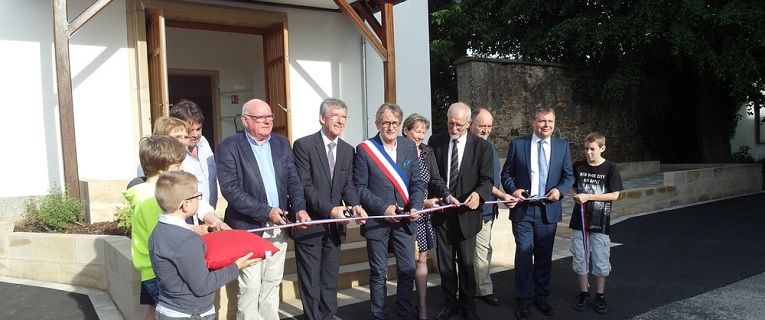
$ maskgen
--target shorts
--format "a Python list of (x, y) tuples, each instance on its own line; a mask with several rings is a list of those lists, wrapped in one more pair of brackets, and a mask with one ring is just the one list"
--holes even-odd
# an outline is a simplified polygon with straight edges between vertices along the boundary
[(156, 305), (158, 301), (159, 297), (159, 288), (158, 281), (155, 277), (153, 279), (142, 281), (141, 285), (140, 298), (140, 305)]
[[(571, 241), (571, 246), (570, 251), (573, 255), (572, 264), (572, 268), (577, 275), (586, 275), (588, 271), (597, 277), (607, 277), (610, 273), (611, 269), (610, 258), (610, 238), (607, 234), (592, 232), (588, 233), (590, 257), (590, 261), (585, 262), (585, 258), (583, 244), (583, 236), (581, 230), (573, 230)], [(586, 268), (589, 264), (592, 268)]]

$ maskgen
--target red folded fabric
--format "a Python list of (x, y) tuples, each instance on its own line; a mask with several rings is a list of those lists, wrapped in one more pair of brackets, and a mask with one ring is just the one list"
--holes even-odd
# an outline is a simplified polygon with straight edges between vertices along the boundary
[(252, 233), (241, 230), (222, 230), (209, 233), (203, 236), (202, 239), (206, 246), (206, 253), (205, 258), (208, 269), (215, 270), (223, 268), (250, 252), (254, 253), (251, 259), (270, 257), (280, 250), (270, 242)]

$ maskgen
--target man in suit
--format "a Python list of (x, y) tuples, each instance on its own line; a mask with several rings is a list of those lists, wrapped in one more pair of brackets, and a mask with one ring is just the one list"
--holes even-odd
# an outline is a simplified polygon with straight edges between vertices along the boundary
[[(294, 144), (296, 166), (304, 187), (307, 210), (312, 220), (345, 218), (346, 206), (351, 206), (355, 217), (364, 217), (367, 215), (360, 205), (357, 192), (353, 184), (353, 165), (354, 149), (351, 145), (339, 138), (344, 129), (347, 118), (347, 105), (339, 99), (328, 98), (321, 103), (319, 112), (320, 132), (298, 139)], [(340, 256), (340, 246), (345, 237), (347, 222), (309, 226), (307, 229), (292, 230), (302, 306), (307, 319), (333, 319), (337, 309), (337, 284)]]
[[(476, 251), (475, 270), (477, 286), (477, 297), (492, 306), (500, 306), (500, 301), (493, 293), (493, 285), (490, 274), (490, 265), (493, 250), (491, 244), (491, 233), (494, 221), (498, 214), (498, 204), (485, 204), (482, 208), (482, 228), (476, 236)], [(493, 129), (493, 116), (491, 111), (485, 108), (480, 107), (473, 109), (471, 119), (470, 132), (475, 135), (487, 141)], [(500, 173), (501, 169), (497, 152), (494, 145), (492, 144), (492, 160), (493, 185), (490, 200), (499, 199), (505, 201), (505, 205), (511, 208), (515, 206), (517, 199), (500, 190)]]
[[(551, 259), (557, 223), (562, 220), (562, 208), (560, 200), (570, 191), (574, 180), (571, 158), (568, 143), (561, 139), (552, 136), (555, 126), (555, 114), (552, 108), (544, 107), (536, 110), (531, 121), (533, 133), (513, 140), (509, 148), (501, 176), (503, 186), (506, 192), (522, 201), (509, 212), (516, 244), (515, 261), (515, 285), (518, 308), (516, 314), (521, 319), (528, 318), (531, 301), (545, 315), (551, 316), (554, 312), (546, 300), (549, 295), (551, 272)], [(533, 196), (542, 197), (542, 199), (526, 199)]]
[(377, 110), (375, 123), (379, 131), (377, 135), (363, 142), (358, 146), (354, 162), (354, 183), (357, 189), (362, 206), (370, 216), (392, 216), (410, 213), (411, 217), (392, 217), (384, 219), (369, 219), (361, 228), (362, 235), (367, 239), (367, 249), (370, 267), (370, 296), (371, 312), (374, 319), (387, 319), (386, 306), (386, 278), (388, 267), (388, 248), (391, 247), (396, 259), (397, 283), (396, 312), (398, 320), (414, 319), (417, 315), (413, 303), (414, 271), (414, 221), (419, 216), (414, 212), (422, 208), (426, 184), (421, 178), (416, 148), (413, 142), (398, 135), (403, 115), (401, 108), (394, 104), (384, 104)]
[[(273, 114), (269, 105), (262, 100), (254, 99), (243, 104), (241, 119), (245, 130), (227, 138), (218, 145), (216, 161), (222, 195), (229, 201), (225, 214), (225, 222), (234, 229), (250, 229), (284, 224), (287, 211), (299, 222), (311, 221), (305, 209), (304, 191), (295, 165), (292, 151), (287, 137), (271, 134), (273, 127)], [(237, 312), (237, 319), (257, 319), (278, 320), (279, 288), (282, 278), (287, 245), (287, 239), (280, 229), (265, 231), (260, 235), (275, 245), (280, 251), (258, 264), (240, 270)]]
[(478, 319), (475, 310), (476, 283), (474, 269), (474, 264), (476, 253), (476, 235), (482, 227), (482, 212), (480, 205), (490, 197), (493, 185), (492, 164), (492, 148), (489, 142), (468, 132), (471, 119), (471, 110), (468, 105), (458, 102), (450, 106), (447, 113), (448, 127), (447, 132), (432, 136), (427, 144), (433, 148), (440, 175), (447, 183), (450, 193), (465, 205), (460, 207), (447, 209), (442, 213), (434, 213), (431, 218), (436, 229), (437, 247), (437, 257), (441, 279), (441, 285), (445, 298), (445, 306), (436, 316), (437, 320), (448, 319), (453, 315), (463, 314), (466, 320)]

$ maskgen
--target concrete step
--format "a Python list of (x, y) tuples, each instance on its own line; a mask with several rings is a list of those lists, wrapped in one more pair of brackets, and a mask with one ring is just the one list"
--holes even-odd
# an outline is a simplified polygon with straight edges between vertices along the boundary
[[(354, 223), (347, 224), (346, 239), (343, 245), (354, 242), (361, 241), (367, 241), (364, 237), (361, 236), (360, 230), (360, 226)], [(292, 240), (288, 240), (288, 251), (294, 251), (294, 244)]]
[[(357, 242), (344, 243), (341, 245), (340, 266), (369, 261), (368, 260), (368, 255), (366, 249), (366, 241), (355, 241)], [(293, 250), (289, 250), (286, 254), (285, 259), (284, 274), (288, 274), (297, 273), (295, 253)]]
[[(338, 281), (337, 285), (339, 290), (341, 290), (368, 284), (369, 282), (369, 265), (368, 261), (344, 265), (340, 266)], [(281, 286), (280, 296), (282, 301), (293, 299), (298, 299), (300, 296), (297, 273), (285, 274)], [(388, 261), (388, 280), (396, 280), (396, 265), (395, 258), (389, 256)]]

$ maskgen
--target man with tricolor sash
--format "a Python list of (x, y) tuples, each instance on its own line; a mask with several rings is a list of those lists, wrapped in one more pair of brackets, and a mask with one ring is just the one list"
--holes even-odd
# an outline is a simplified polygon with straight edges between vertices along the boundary
[(413, 319), (417, 316), (413, 302), (413, 292), (415, 267), (414, 260), (414, 226), (412, 222), (420, 216), (415, 211), (422, 208), (424, 192), (426, 185), (420, 174), (416, 148), (413, 142), (398, 135), (403, 116), (401, 108), (394, 104), (384, 104), (377, 110), (375, 123), (379, 131), (377, 135), (363, 142), (357, 147), (354, 164), (354, 184), (357, 188), (361, 204), (369, 216), (391, 216), (386, 219), (369, 219), (361, 228), (361, 233), (367, 240), (367, 249), (370, 267), (370, 302), (373, 319), (388, 319), (385, 304), (387, 296), (386, 287), (386, 278), (388, 267), (388, 247), (392, 249), (396, 259), (397, 284), (396, 310), (398, 319)]

